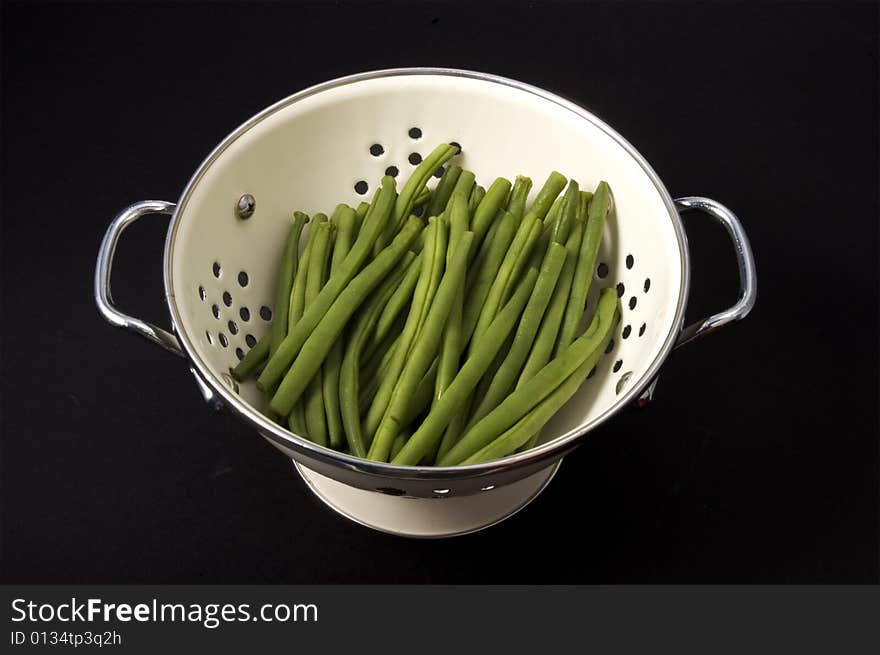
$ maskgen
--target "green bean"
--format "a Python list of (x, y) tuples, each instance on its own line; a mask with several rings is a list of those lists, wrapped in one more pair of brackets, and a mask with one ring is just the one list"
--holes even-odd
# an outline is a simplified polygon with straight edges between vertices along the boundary
[(566, 259), (544, 317), (528, 357), (520, 374), (516, 389), (528, 380), (550, 360), (567, 303), (576, 266), (583, 230), (583, 224), (576, 222), (566, 243)]
[(486, 333), (485, 346), (471, 353), (443, 396), (433, 407), (401, 451), (391, 462), (397, 465), (415, 465), (427, 454), (434, 450), (448, 424), (473, 390), (510, 332), (527, 301), (535, 284), (538, 273), (537, 269), (530, 269), (518, 286), (516, 291), (508, 302), (492, 323)]
[(482, 201), (486, 194), (485, 188), (477, 184), (473, 189), (468, 200), (468, 212), (470, 216), (474, 215), (477, 208)]
[[(433, 393), (437, 370), (435, 361), (428, 373), (423, 378), (420, 382), (413, 395), (412, 400), (406, 412), (404, 422), (408, 423), (429, 406), (433, 397)], [(368, 402), (359, 403), (359, 408), (362, 414), (368, 409), (372, 396), (369, 396), (369, 401), (365, 394), (364, 400)], [(364, 439), (364, 442), (367, 447), (372, 440)], [(375, 388), (373, 388), (373, 395), (375, 394)], [(364, 377), (363, 372), (360, 377)]]
[(474, 212), (471, 222), (471, 229), (474, 233), (474, 245), (471, 252), (473, 259), (478, 249), (482, 244), (491, 225), (498, 220), (498, 215), (511, 189), (510, 180), (500, 177), (493, 181), (479, 205)]
[(566, 241), (569, 233), (573, 224), (576, 219), (576, 214), (581, 201), (578, 184), (575, 180), (571, 180), (563, 197), (563, 201), (560, 210), (559, 218), (555, 223), (552, 234), (552, 241), (563, 245)]
[(434, 395), (434, 391), (438, 369), (438, 361), (435, 360), (414, 391), (410, 402), (403, 416), (402, 425), (407, 425), (420, 414), (430, 407)]
[(463, 170), (458, 179), (453, 189), (452, 195), (459, 194), (463, 194), (466, 200), (468, 199), (475, 185), (475, 174), (471, 171)]
[[(427, 230), (423, 230), (420, 234), (412, 248), (413, 252), (420, 254), (424, 249), (425, 241), (427, 237)], [(423, 217), (422, 219), (423, 223), (430, 217)]]
[(559, 218), (561, 208), (564, 196), (558, 196), (544, 219), (544, 230), (542, 236), (548, 234), (552, 234), (552, 233)]
[[(565, 244), (573, 226), (577, 219), (577, 213), (580, 202), (578, 184), (575, 180), (571, 180), (565, 193), (562, 197), (554, 217), (545, 220), (541, 235), (536, 246), (533, 251), (531, 265), (538, 265), (543, 259), (548, 247), (551, 242)], [(552, 224), (547, 223), (552, 220)]]
[(567, 180), (565, 176), (554, 170), (550, 174), (534, 200), (528, 211), (539, 219), (544, 220), (560, 192), (565, 188)]
[[(452, 303), (443, 333), (443, 339), (440, 350), (438, 369), (435, 388), (435, 401), (443, 394), (457, 372), (462, 348), (461, 343), (461, 329), (466, 273), (462, 277), (459, 288)], [(468, 227), (468, 215), (464, 193), (456, 193), (452, 199), (450, 209), (450, 237), (446, 260), (447, 269), (451, 264), (453, 255), (456, 251), (460, 241)]]
[(350, 452), (358, 457), (366, 458), (366, 451), (361, 427), (360, 410), (358, 403), (360, 375), (359, 374), (361, 353), (379, 316), (382, 309), (405, 273), (406, 267), (415, 256), (411, 253), (406, 253), (396, 268), (378, 288), (359, 314), (351, 330), (340, 368), (339, 383), (340, 410), (345, 436)]
[(305, 392), (303, 403), (306, 432), (305, 436), (318, 445), (327, 446), (327, 427), (324, 413), (321, 372), (319, 371), (316, 376), (310, 383)]
[[(352, 279), (309, 335), (284, 378), (271, 402), (272, 409), (282, 415), (286, 415), (302, 394), (304, 387), (320, 367), (330, 348), (350, 318), (371, 292), (393, 268), (404, 255), (423, 226), (418, 219), (412, 218), (390, 244), (359, 273)], [(357, 243), (345, 259), (347, 263)]]
[[(318, 213), (311, 219), (304, 249), (300, 259), (301, 265), (297, 269), (290, 293), (287, 321), (287, 334), (291, 331), (302, 317), (304, 312), (308, 269), (308, 263), (311, 257), (314, 241), (319, 231), (317, 227), (329, 220), (325, 213)], [(301, 436), (307, 436), (303, 409), (300, 405), (295, 413), (292, 429)], [(268, 395), (267, 404), (277, 388), (277, 381), (262, 390)], [(275, 420), (275, 413), (270, 408), (266, 413)], [(270, 351), (267, 363), (272, 360), (274, 353)], [(259, 377), (256, 385), (260, 388)]]
[(393, 326), (398, 316), (410, 301), (419, 278), (420, 270), (421, 255), (417, 255), (409, 266), (401, 283), (397, 288), (384, 308), (376, 325), (373, 342), (377, 344), (384, 340)]
[(408, 435), (401, 433), (395, 439), (392, 445), (391, 452), (391, 457), (395, 457), (403, 447), (408, 439)]
[[(516, 333), (516, 327), (523, 316), (519, 316), (516, 321), (513, 329), (507, 337), (498, 353), (490, 365), (485, 372), (473, 396), (473, 402), (468, 411), (468, 419), (470, 417), (471, 412), (486, 394), (493, 378), (500, 368), (507, 354), (511, 350)], [(540, 278), (540, 270), (535, 267), (539, 272), (539, 280)], [(534, 295), (534, 288), (532, 292)]]
[[(581, 191), (574, 226), (565, 244), (565, 248), (568, 254), (560, 276), (553, 293), (547, 313), (528, 359), (516, 384), (517, 389), (543, 367), (550, 359), (568, 299), (584, 227), (587, 215), (587, 208), (593, 195), (590, 191)], [(536, 432), (526, 444), (520, 447), (520, 450), (527, 450), (535, 446), (542, 433)]]
[[(367, 377), (362, 370), (358, 376), (365, 381), (364, 386), (360, 388), (358, 399), (358, 407), (361, 416), (365, 416), (375, 397), (382, 379), (381, 377)], [(364, 441), (365, 447), (372, 440), (365, 437)]]
[[(468, 430), (438, 464), (442, 466), (456, 465), (466, 460), (507, 430), (546, 398), (586, 362), (591, 355), (597, 352), (600, 356), (605, 348), (601, 345), (609, 339), (618, 314), (618, 302), (615, 289), (611, 288), (602, 291), (595, 315), (588, 330), (568, 347), (562, 355), (552, 360), (527, 382), (507, 397), (481, 420)], [(533, 432), (526, 435), (521, 444), (531, 437)]]
[(492, 221), (480, 246), (477, 256), (473, 258), (469, 268), (466, 284), (466, 291), (470, 291), (476, 281), (490, 251), (493, 241), (504, 216), (507, 211), (501, 208), (496, 215), (496, 219)]
[[(379, 360), (376, 368), (370, 374), (369, 361), (367, 366), (361, 367), (360, 377), (367, 380), (366, 384), (359, 398), (359, 409), (362, 415), (365, 419), (379, 389), (379, 388), (386, 376), (397, 349), (400, 345), (400, 338), (395, 338), (390, 344), (387, 350)], [(369, 447), (374, 433), (367, 433), (364, 438), (365, 446)]]
[(470, 465), (502, 458), (511, 454), (528, 441), (533, 434), (539, 434), (541, 429), (562, 406), (566, 404), (581, 386), (602, 355), (605, 347), (611, 335), (610, 329), (600, 344), (575, 372), (571, 375), (548, 396), (516, 423), (480, 450), (461, 462), (462, 465)]
[[(500, 368), (504, 360), (506, 355), (510, 350), (517, 330), (513, 329), (510, 333), (499, 350), (492, 362), (483, 375), (475, 391), (471, 396), (467, 405), (467, 410), (465, 420), (457, 425), (459, 432), (449, 434), (452, 443), (456, 443), (464, 433), (465, 429), (470, 423), (471, 416), (473, 411), (481, 402), (487, 393), (494, 377)], [(451, 430), (447, 428), (447, 434)]]
[[(333, 344), (325, 362), (322, 372), (322, 392), (330, 444), (333, 448), (340, 449), (345, 443), (344, 432), (340, 412), (339, 381), (340, 369), (343, 356), (343, 344), (341, 338)], [(338, 271), (354, 240), (357, 217), (355, 211), (346, 205), (340, 204), (331, 218), (337, 226), (330, 268), (330, 276)]]
[(537, 220), (527, 236), (526, 241), (521, 252), (513, 262), (513, 267), (502, 292), (501, 301), (502, 304), (507, 301), (515, 285), (518, 281), (523, 271), (529, 267), (531, 256), (535, 248), (539, 241), (543, 227), (542, 222)]
[(387, 461), (393, 440), (402, 427), (411, 399), (412, 392), (427, 372), (439, 349), (444, 330), (444, 325), (465, 274), (467, 261), (467, 253), (472, 241), (472, 233), (465, 232), (461, 237), (450, 264), (446, 269), (427, 312), (423, 327), (419, 331), (407, 356), (399, 377), (395, 376), (393, 388), (386, 405), (386, 409), (376, 429), (367, 457), (377, 461)]
[(601, 243), (606, 217), (613, 201), (610, 188), (606, 182), (600, 182), (590, 203), (587, 223), (585, 227), (571, 289), (554, 350), (554, 356), (558, 356), (571, 342), (574, 338), (583, 315), (590, 284), (593, 278), (599, 248)]
[(286, 335), (288, 326), (288, 317), (290, 305), (290, 295), (299, 264), (299, 249), (301, 233), (305, 225), (309, 220), (309, 216), (302, 212), (296, 211), (285, 245), (276, 288), (275, 307), (275, 313), (271, 327), (271, 335), (269, 353), (273, 353)]
[[(369, 340), (362, 354), (361, 375), (367, 377), (375, 377), (377, 386), (381, 377), (388, 369), (399, 341), (400, 334), (405, 324), (406, 317), (402, 316), (396, 320), (388, 334), (381, 342), (374, 342), (375, 332)], [(376, 389), (372, 389), (374, 394)], [(379, 318), (381, 321), (381, 312)]]
[[(332, 241), (336, 228), (334, 224), (330, 222), (319, 223), (308, 265), (308, 269), (305, 298), (306, 308), (316, 298), (326, 279), (332, 245)], [(305, 391), (304, 404), (306, 432), (310, 440), (319, 445), (326, 446), (328, 442), (327, 426), (324, 407), (322, 377), (319, 369)]]
[(268, 357), (271, 338), (271, 334), (267, 333), (249, 350), (232, 371), (232, 375), (235, 380), (241, 382), (249, 378), (256, 370)]
[(359, 223), (363, 222), (371, 206), (369, 202), (362, 201), (356, 209), (356, 215)]
[[(360, 356), (360, 373), (362, 377), (380, 377), (387, 369), (405, 322), (406, 316), (398, 316), (380, 342), (375, 341), (375, 328), (368, 339)], [(409, 250), (392, 272), (395, 280), (395, 286), (391, 291), (391, 295), (383, 301), (375, 326), (378, 326), (382, 319), (382, 315), (393, 300), (401, 285), (406, 283), (406, 277), (412, 274), (413, 267), (419, 270), (420, 257)], [(371, 304), (379, 301), (374, 299), (367, 304)], [(378, 289), (373, 295), (378, 297)]]
[(288, 427), (293, 433), (305, 438), (308, 438), (308, 433), (306, 427), (305, 416), (303, 404), (298, 402), (293, 408), (288, 417)]
[(515, 217), (518, 223), (524, 218), (526, 201), (532, 186), (532, 180), (526, 176), (517, 176), (516, 178), (508, 200), (507, 209)]
[(357, 219), (356, 212), (349, 206), (345, 204), (339, 204), (336, 208), (331, 216), (330, 221), (336, 227), (332, 250), (332, 256), (330, 266), (330, 276), (339, 271), (344, 260), (351, 248), (354, 241), (354, 233)]
[(472, 407), (473, 395), (469, 395), (463, 402), (460, 411), (456, 412), (444, 431), (438, 447), (433, 455), (432, 462), (439, 462), (452, 447), (460, 438), (463, 431)]
[(501, 210), (504, 212), (495, 236), (490, 245), (484, 261), (479, 270), (473, 284), (468, 291), (468, 296), (465, 302), (462, 323), (462, 345), (467, 344), (471, 339), (490, 291), (498, 275), (507, 251), (511, 248), (517, 229), (514, 216), (505, 210)]
[(429, 188), (425, 187), (419, 193), (416, 197), (413, 204), (414, 208), (424, 207), (429, 203), (432, 193)]
[(528, 217), (520, 223), (515, 236), (502, 261), (497, 275), (492, 283), (480, 312), (471, 339), (471, 348), (477, 343), (492, 321), (500, 308), (506, 300), (505, 296), (508, 288), (512, 288), (516, 282), (515, 273), (523, 267), (527, 261), (531, 248), (537, 240), (542, 224), (538, 218)]
[[(298, 267), (290, 293), (289, 304), (287, 334), (291, 331), (303, 315), (305, 307), (305, 295), (307, 276), (307, 264), (311, 255), (313, 241), (318, 232), (317, 226), (328, 220), (326, 214), (318, 213), (311, 220), (306, 239), (306, 243), (300, 259), (303, 265)], [(270, 353), (270, 359), (274, 353)]]
[[(446, 264), (449, 265), (452, 261), (460, 241), (469, 228), (469, 222), (468, 203), (467, 196), (462, 192), (455, 192), (452, 196), (447, 214), (449, 218), (450, 231), (446, 256)], [(468, 245), (468, 252), (472, 246), (473, 235), (471, 235)]]
[(394, 387), (404, 367), (412, 345), (423, 325), (443, 273), (448, 235), (447, 225), (437, 217), (430, 217), (427, 229), (430, 233), (426, 242), (425, 249), (422, 253), (421, 271), (404, 328), (390, 364), (381, 381), (364, 421), (364, 430), (367, 441), (372, 439), (385, 413), (392, 395)]
[(586, 220), (588, 215), (588, 206), (593, 196), (592, 192), (582, 190), (580, 193), (580, 200), (576, 217), (577, 220), (582, 221)]
[(258, 387), (264, 390), (269, 389), (281, 379), (297, 355), (304, 343), (334, 303), (361, 269), (372, 251), (372, 247), (390, 219), (395, 195), (395, 179), (386, 175), (382, 181), (382, 185), (364, 221), (364, 225), (350, 251), (341, 264), (339, 269), (330, 279), (304, 313), (302, 317), (291, 329), (258, 378)]
[(435, 188), (425, 214), (428, 217), (438, 215), (445, 209), (457, 181), (462, 171), (461, 167), (457, 165), (453, 165), (447, 167)]
[(441, 144), (434, 149), (415, 169), (405, 184), (396, 199), (390, 222), (378, 241), (377, 251), (390, 241), (394, 234), (400, 231), (403, 224), (411, 214), (415, 199), (430, 178), (437, 169), (458, 153), (458, 148), (447, 144)]
[(485, 395), (477, 395), (482, 399), (473, 413), (465, 430), (470, 428), (499, 404), (507, 396), (515, 382), (529, 353), (565, 261), (566, 257), (566, 247), (557, 243), (551, 243), (545, 257), (534, 289), (519, 322), (512, 344), (499, 368), (492, 378)]

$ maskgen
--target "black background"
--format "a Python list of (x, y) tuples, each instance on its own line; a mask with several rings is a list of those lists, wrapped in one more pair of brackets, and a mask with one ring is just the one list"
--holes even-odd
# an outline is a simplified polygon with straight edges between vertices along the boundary
[[(700, 583), (875, 582), (878, 576), (877, 317), (877, 8), (874, 4), (745, 6), (671, 4), (337, 5), (91, 5), (58, 7), (5, 5), (3, 27), (2, 579), (7, 582), (485, 582)], [(653, 405), (618, 415), (568, 458), (548, 490), (520, 515), (481, 534), (437, 542), (405, 540), (372, 532), (335, 516), (307, 492), (288, 461), (228, 415), (207, 409), (182, 361), (101, 322), (92, 299), (93, 265), (102, 233), (116, 212), (135, 199), (175, 199), (203, 157), (233, 128), (263, 107), (306, 86), (347, 73), (405, 65), (439, 65), (481, 70), (519, 79), (572, 98), (598, 113), (640, 149), (674, 195), (710, 195), (736, 210), (746, 226), (758, 261), (759, 302), (746, 321), (681, 350), (665, 364)], [(164, 218), (132, 227), (118, 250), (114, 292), (123, 310), (167, 324), (162, 302), (161, 263)], [(723, 233), (696, 216), (687, 220), (694, 262), (691, 316), (705, 315), (736, 300), (736, 273)]]

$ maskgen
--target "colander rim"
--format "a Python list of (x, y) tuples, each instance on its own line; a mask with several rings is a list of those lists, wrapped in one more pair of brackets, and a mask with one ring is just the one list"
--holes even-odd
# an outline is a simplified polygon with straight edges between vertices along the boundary
[[(361, 72), (324, 81), (296, 92), (261, 110), (229, 133), (205, 158), (185, 186), (171, 216), (166, 236), (163, 260), (163, 274), (167, 302), (174, 331), (191, 363), (205, 382), (237, 415), (266, 438), (282, 447), (332, 466), (341, 466), (351, 471), (399, 480), (457, 480), (488, 476), (559, 459), (579, 443), (587, 433), (601, 425), (636, 398), (654, 378), (673, 349), (683, 324), (690, 284), (690, 264), (686, 233), (672, 197), (652, 167), (633, 145), (609, 125), (584, 107), (557, 94), (524, 82), (484, 72), (442, 67), (404, 67)], [(681, 283), (672, 325), (657, 355), (640, 378), (612, 404), (594, 419), (532, 449), (499, 460), (464, 466), (402, 466), (362, 459), (318, 445), (289, 431), (270, 420), (232, 391), (200, 358), (187, 332), (181, 329), (182, 320), (177, 306), (172, 278), (172, 254), (181, 216), (194, 189), (207, 170), (232, 143), (266, 118), (295, 103), (318, 93), (354, 83), (394, 76), (444, 76), (468, 78), (525, 91), (570, 111), (599, 129), (627, 152), (646, 174), (662, 198), (676, 237), (681, 267)]]

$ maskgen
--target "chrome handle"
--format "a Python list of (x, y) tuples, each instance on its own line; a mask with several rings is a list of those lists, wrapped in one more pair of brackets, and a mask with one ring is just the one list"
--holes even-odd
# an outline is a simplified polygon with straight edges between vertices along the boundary
[(727, 324), (745, 318), (754, 306), (757, 294), (757, 283), (755, 262), (749, 241), (739, 220), (732, 211), (712, 199), (701, 197), (685, 197), (674, 200), (680, 213), (691, 211), (700, 211), (722, 224), (733, 244), (738, 265), (741, 295), (739, 301), (732, 307), (689, 325), (682, 330), (676, 343), (676, 348), (688, 343), (701, 336), (710, 333)]
[(120, 312), (113, 304), (110, 281), (113, 260), (117, 243), (123, 231), (131, 224), (146, 214), (172, 214), (175, 204), (162, 201), (141, 201), (130, 206), (118, 214), (106, 231), (99, 250), (94, 283), (94, 296), (99, 311), (106, 320), (113, 325), (131, 330), (176, 355), (183, 356), (183, 351), (177, 338), (174, 334), (144, 321)]

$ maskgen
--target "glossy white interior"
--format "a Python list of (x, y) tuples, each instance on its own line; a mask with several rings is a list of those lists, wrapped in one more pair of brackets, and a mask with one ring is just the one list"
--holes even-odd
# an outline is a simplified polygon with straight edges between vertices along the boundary
[[(477, 173), (477, 181), (487, 187), (496, 176), (528, 175), (534, 180), (533, 196), (552, 169), (579, 180), (582, 189), (592, 190), (601, 179), (610, 182), (617, 206), (607, 225), (600, 261), (608, 266), (609, 274), (604, 280), (595, 279), (587, 313), (592, 310), (598, 287), (624, 283), (622, 328), (630, 326), (628, 339), (616, 334), (613, 351), (601, 360), (596, 374), (544, 429), (543, 441), (585, 425), (620, 401), (624, 375), (631, 385), (642, 378), (661, 351), (673, 327), (682, 292), (683, 269), (679, 244), (664, 196), (637, 159), (602, 128), (567, 107), (522, 89), (478, 79), (440, 75), (408, 75), (367, 79), (324, 90), (279, 107), (234, 141), (207, 166), (180, 210), (177, 230), (170, 247), (170, 290), (180, 314), (180, 327), (195, 346), (194, 356), (219, 378), (232, 383), (226, 372), (237, 362), (236, 348), (247, 351), (246, 334), (258, 338), (269, 328), (260, 315), (261, 306), (271, 307), (279, 258), (293, 210), (329, 213), (341, 200), (354, 205), (369, 199), (388, 165), (400, 168), (399, 186), (414, 168), (407, 159), (414, 151), (424, 156), (439, 142), (457, 141), (464, 149), (456, 162)], [(256, 212), (248, 221), (237, 218), (235, 204), (244, 192), (256, 197)], [(262, 396), (251, 382), (240, 387), (241, 398), (262, 408)], [(353, 186), (362, 179), (370, 185), (366, 196), (357, 195)], [(385, 153), (375, 158), (368, 149), (374, 144), (382, 144)], [(236, 278), (241, 270), (247, 273), (248, 285), (242, 288)], [(416, 141), (407, 134), (413, 126), (422, 130)], [(221, 268), (219, 279), (211, 272), (215, 261)], [(238, 334), (230, 334), (229, 321), (236, 323)], [(223, 292), (230, 294), (231, 306), (224, 305)], [(241, 319), (242, 308), (249, 310), (250, 320)], [(632, 269), (625, 266), (628, 254), (634, 259)], [(219, 308), (219, 319), (212, 315), (213, 304)], [(631, 297), (637, 298), (634, 309), (628, 308)], [(220, 345), (221, 332), (229, 345)]]

